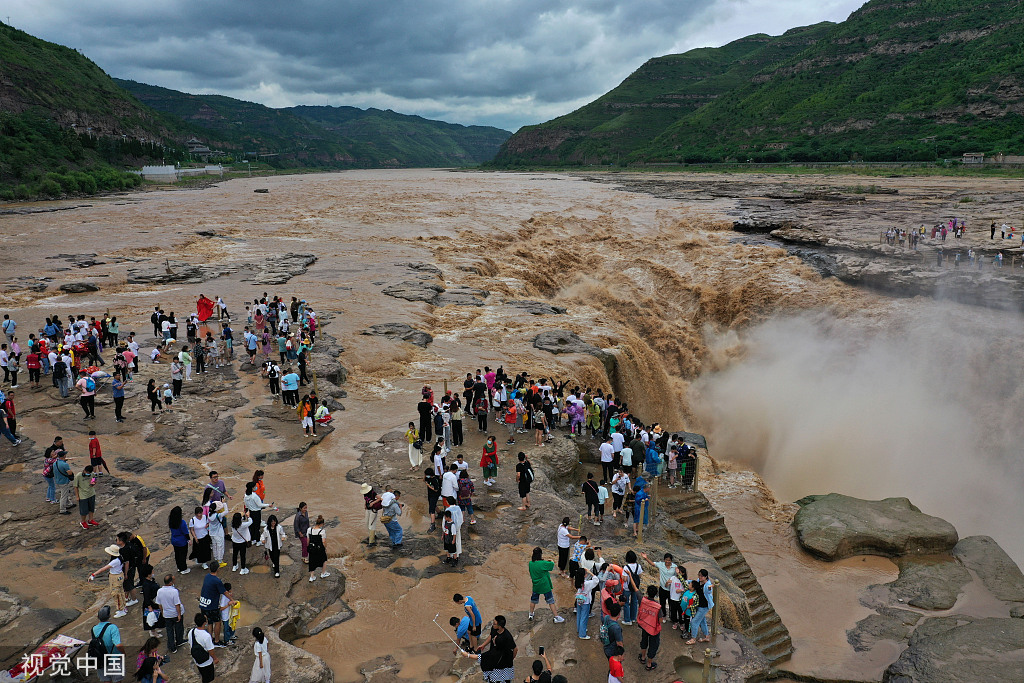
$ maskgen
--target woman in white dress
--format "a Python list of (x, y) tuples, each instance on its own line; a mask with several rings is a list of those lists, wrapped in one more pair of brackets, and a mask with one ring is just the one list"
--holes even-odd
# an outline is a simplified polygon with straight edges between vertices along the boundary
[(255, 627), (252, 632), (254, 639), (254, 644), (253, 646), (255, 658), (250, 678), (250, 683), (270, 683), (271, 669), (271, 664), (268, 646), (269, 642), (262, 631), (259, 627)]

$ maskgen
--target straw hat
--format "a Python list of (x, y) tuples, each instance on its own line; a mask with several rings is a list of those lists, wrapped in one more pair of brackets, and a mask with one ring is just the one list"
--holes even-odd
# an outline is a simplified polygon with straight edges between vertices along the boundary
[(120, 548), (116, 544), (113, 544), (103, 549), (106, 553), (114, 557), (119, 556), (120, 552)]
[(369, 493), (372, 489), (372, 488), (368, 483), (365, 483), (361, 484), (360, 489), (361, 494), (365, 495)]

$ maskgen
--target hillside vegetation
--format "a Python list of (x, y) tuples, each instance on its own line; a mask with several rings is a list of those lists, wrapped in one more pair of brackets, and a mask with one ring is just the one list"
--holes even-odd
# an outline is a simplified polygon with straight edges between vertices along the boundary
[(302, 107), (275, 109), (218, 95), (196, 95), (112, 78), (84, 55), (0, 23), (0, 200), (28, 199), (92, 193), (134, 187), (142, 180), (128, 171), (150, 163), (172, 163), (191, 160), (185, 142), (194, 137), (217, 152), (221, 160), (236, 160), (254, 152), (259, 160), (279, 169), (385, 167), (470, 166), (492, 158), (511, 133), (496, 128), (458, 125), (385, 111), (347, 107)]
[(1024, 154), (1024, 0), (871, 0), (840, 24), (825, 23), (791, 30), (781, 36), (753, 35), (719, 48), (705, 48), (649, 60), (612, 91), (576, 111), (543, 124), (523, 128), (503, 145), (494, 163), (498, 166), (745, 161), (925, 161), (958, 156), (966, 152)]

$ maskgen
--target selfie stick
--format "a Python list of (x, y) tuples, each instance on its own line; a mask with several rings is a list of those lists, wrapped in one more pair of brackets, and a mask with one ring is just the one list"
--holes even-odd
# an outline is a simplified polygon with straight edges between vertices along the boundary
[(433, 622), (445, 635), (448, 639), (452, 641), (455, 646), (461, 650), (462, 648), (448, 633), (441, 625), (437, 623), (436, 619), (439, 617), (439, 613), (437, 613), (434, 618)]

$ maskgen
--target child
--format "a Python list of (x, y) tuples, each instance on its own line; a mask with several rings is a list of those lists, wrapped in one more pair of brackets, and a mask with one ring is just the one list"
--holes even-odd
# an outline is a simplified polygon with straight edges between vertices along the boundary
[(151, 362), (158, 364), (162, 362), (159, 360), (162, 356), (161, 349), (158, 345), (150, 352)]
[(166, 409), (170, 409), (172, 405), (173, 401), (173, 393), (170, 385), (165, 383), (163, 386), (163, 395), (164, 405)]
[(240, 603), (233, 599), (232, 586), (231, 582), (224, 582), (224, 592), (220, 598), (220, 611), (223, 627), (223, 638), (222, 645), (226, 645), (232, 642), (236, 639), (233, 626), (237, 625), (240, 608)]
[(669, 594), (668, 598), (669, 616), (673, 629), (678, 629), (683, 620), (682, 613), (681, 600), (683, 596), (684, 586), (682, 579), (677, 575), (669, 579)]
[(570, 553), (569, 570), (569, 577), (576, 577), (582, 558), (589, 545), (588, 539), (585, 535), (581, 535), (572, 546)]
[(606, 481), (602, 479), (600, 482), (598, 489), (597, 525), (601, 525), (603, 523), (603, 519), (605, 507), (605, 502), (608, 498), (609, 494)]
[(689, 637), (690, 624), (691, 620), (696, 614), (698, 602), (697, 595), (697, 591), (700, 590), (699, 581), (693, 580), (688, 583), (681, 599), (682, 621), (682, 627), (680, 630), (681, 637), (685, 639)]
[(107, 474), (111, 474), (108, 466), (103, 458), (99, 441), (95, 431), (90, 431), (89, 434), (90, 439), (89, 444), (89, 449), (90, 463), (97, 474), (101, 474), (101, 468), (106, 470)]
[(669, 450), (668, 471), (668, 484), (669, 488), (675, 488), (675, 483), (678, 466), (678, 451), (674, 449)]
[(623, 646), (615, 646), (614, 654), (609, 658), (609, 668), (608, 683), (622, 683), (624, 678), (624, 673), (622, 663), (624, 652)]

